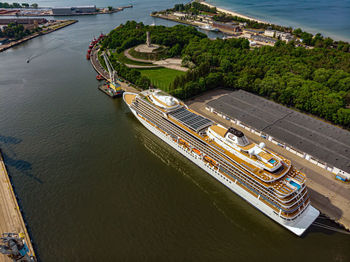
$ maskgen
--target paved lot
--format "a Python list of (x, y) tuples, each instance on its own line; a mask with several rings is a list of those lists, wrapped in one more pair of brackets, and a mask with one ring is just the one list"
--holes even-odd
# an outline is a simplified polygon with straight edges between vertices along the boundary
[(242, 90), (231, 92), (216, 99), (209, 101), (208, 105), (220, 112), (237, 119), (245, 123), (258, 130), (260, 130), (286, 143), (303, 152), (307, 153), (315, 158), (339, 168), (350, 173), (350, 132), (329, 124), (310, 116), (298, 112), (268, 100)]

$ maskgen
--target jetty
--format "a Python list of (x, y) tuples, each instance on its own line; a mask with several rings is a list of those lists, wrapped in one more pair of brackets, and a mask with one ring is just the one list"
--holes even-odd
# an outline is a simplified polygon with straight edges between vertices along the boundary
[[(62, 29), (79, 21), (77, 20), (56, 20), (58, 21), (53, 21), (49, 22), (47, 28), (39, 32), (32, 33), (32, 34), (18, 40), (10, 41), (6, 44), (0, 45), (0, 52), (2, 52), (6, 50), (21, 44), (27, 41), (37, 37), (51, 33), (60, 29)], [(18, 20), (13, 22), (18, 23)]]
[[(98, 54), (99, 48), (97, 45), (93, 47), (93, 48), (90, 55), (90, 61), (92, 65), (96, 72), (100, 75), (106, 80), (109, 78), (109, 74), (104, 68), (101, 64), (98, 58)], [(131, 83), (127, 83), (126, 81), (122, 82), (119, 82), (123, 91), (130, 92), (137, 92), (137, 94), (140, 90), (135, 87), (132, 86)], [(105, 92), (103, 89), (99, 88), (101, 91)]]
[[(20, 209), (9, 177), (6, 168), (2, 155), (0, 150), (0, 178), (1, 176), (0, 185), (0, 199), (1, 203), (0, 208), (0, 233), (2, 237), (7, 233), (18, 235), (21, 240), (21, 242), (24, 241), (27, 248), (27, 254), (31, 257), (31, 261), (36, 261), (35, 255), (31, 240), (29, 235)], [(0, 254), (0, 262), (4, 262), (15, 261), (4, 254)]]

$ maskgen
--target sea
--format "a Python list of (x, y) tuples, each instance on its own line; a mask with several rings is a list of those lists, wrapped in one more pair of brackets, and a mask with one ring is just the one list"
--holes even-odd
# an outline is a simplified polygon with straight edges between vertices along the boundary
[(350, 41), (350, 0), (306, 0), (243, 0), (207, 0), (206, 2), (222, 8), (240, 13), (250, 17), (257, 18), (270, 23), (287, 26), (294, 28), (302, 28), (303, 30), (314, 34), (319, 33), (326, 37), (330, 37), (336, 40)]
[[(97, 89), (96, 73), (85, 56), (90, 41), (101, 33), (106, 33), (127, 20), (135, 20), (149, 24), (171, 26), (175, 23), (150, 17), (151, 11), (166, 9), (179, 2), (174, 0), (94, 1), (75, 0), (73, 5), (121, 6), (131, 4), (135, 7), (114, 14), (104, 15), (75, 17), (79, 22), (63, 29), (31, 40), (0, 54), (0, 146), (39, 260), (48, 262), (103, 261), (290, 261), (350, 261), (350, 239), (349, 235), (312, 226), (303, 237), (299, 238), (269, 219), (145, 129), (135, 118), (121, 99), (111, 99)], [(71, 6), (73, 1), (38, 1), (39, 6)], [(232, 9), (239, 11), (237, 6), (232, 5)], [(310, 16), (315, 14), (310, 9)], [(319, 223), (324, 223), (322, 216)]]

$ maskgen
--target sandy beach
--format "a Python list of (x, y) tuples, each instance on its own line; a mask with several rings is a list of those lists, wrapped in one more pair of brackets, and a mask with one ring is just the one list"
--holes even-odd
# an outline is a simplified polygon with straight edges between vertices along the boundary
[(230, 15), (244, 18), (250, 20), (256, 21), (260, 23), (264, 23), (268, 24), (268, 22), (251, 17), (245, 15), (232, 11), (221, 8), (218, 7), (211, 4), (207, 3), (204, 1), (200, 3), (208, 6), (212, 8), (213, 7), (214, 7), (220, 12), (225, 13)]

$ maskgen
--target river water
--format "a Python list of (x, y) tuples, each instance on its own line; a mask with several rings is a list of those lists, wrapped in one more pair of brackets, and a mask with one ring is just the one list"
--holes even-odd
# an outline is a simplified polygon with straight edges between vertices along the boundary
[[(96, 74), (85, 57), (86, 49), (91, 39), (101, 32), (108, 32), (116, 26), (130, 19), (152, 23), (149, 13), (155, 9), (160, 10), (173, 5), (176, 1), (138, 1), (133, 2), (134, 8), (110, 15), (79, 17), (79, 22), (62, 30), (35, 39), (0, 54), (0, 146), (2, 150), (39, 257), (43, 261), (262, 261), (297, 260), (306, 261), (350, 261), (350, 236), (323, 230), (313, 226), (302, 239), (294, 236), (259, 212), (146, 130), (132, 115), (121, 99), (112, 100), (97, 90)], [(156, 24), (173, 25), (169, 21), (156, 20)], [(58, 2), (45, 1), (41, 4), (53, 5)], [(101, 1), (101, 6), (114, 3)], [(30, 63), (25, 63), (29, 57), (33, 58)], [(125, 1), (117, 5), (129, 4)]]

